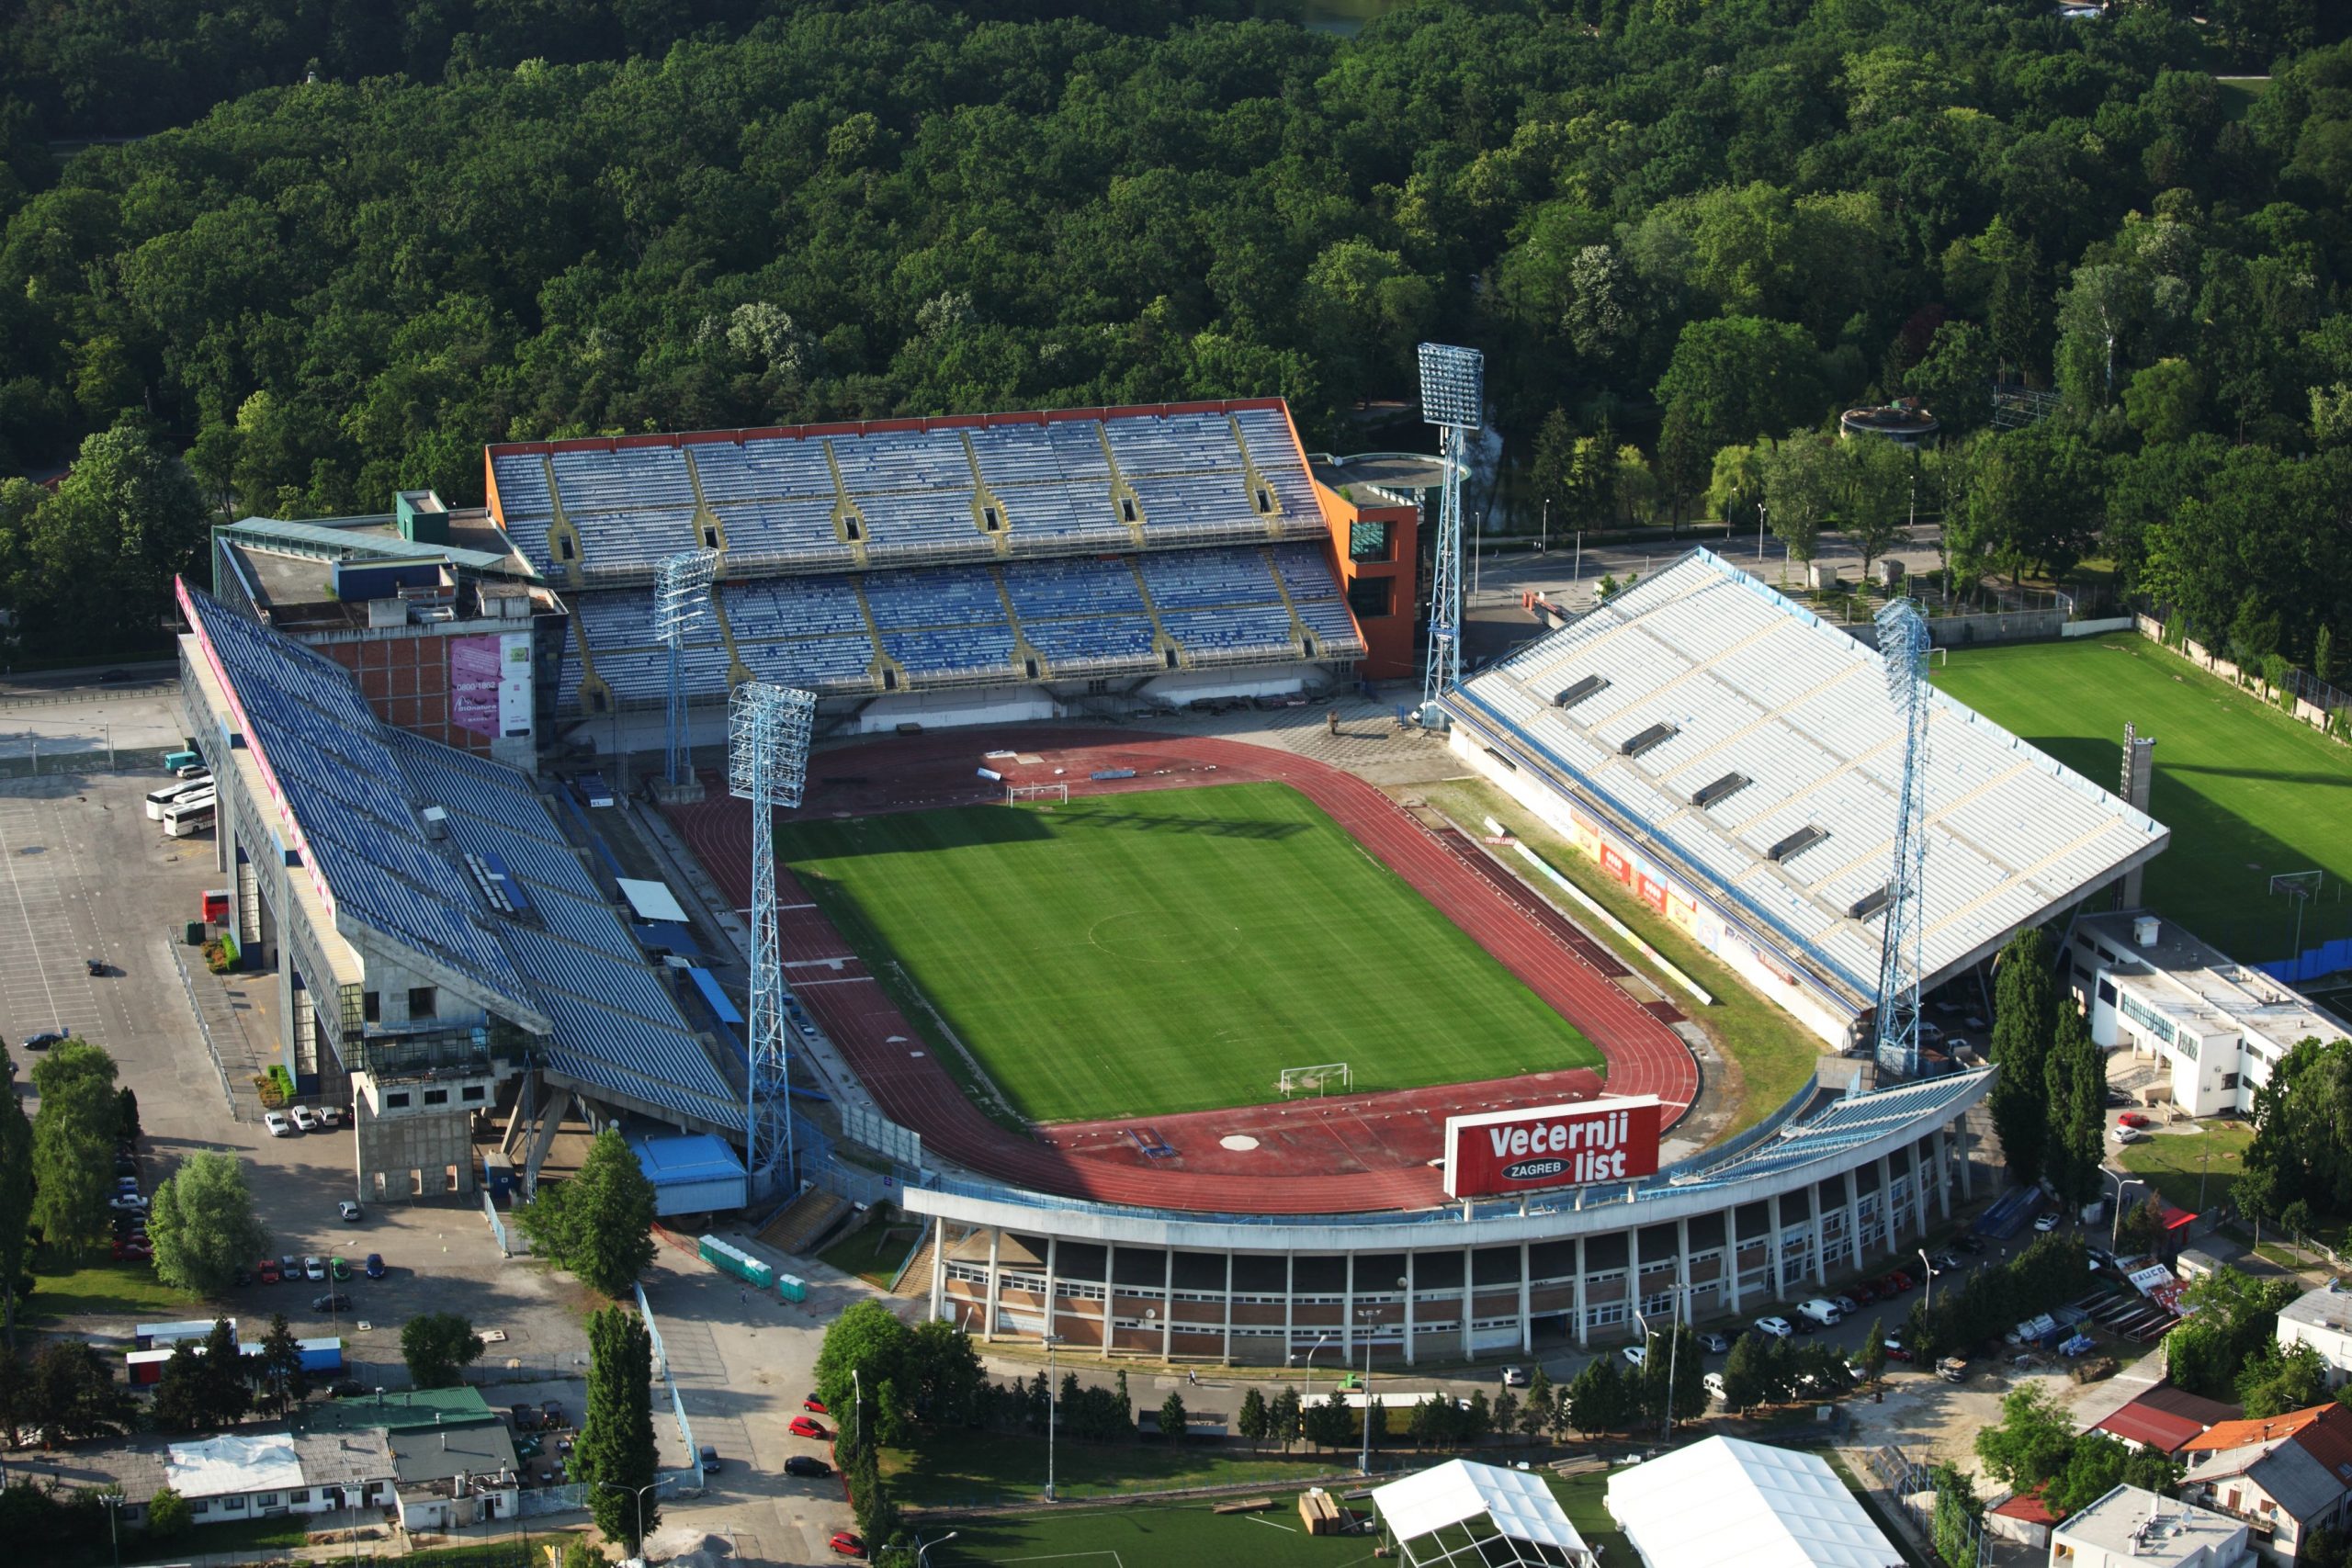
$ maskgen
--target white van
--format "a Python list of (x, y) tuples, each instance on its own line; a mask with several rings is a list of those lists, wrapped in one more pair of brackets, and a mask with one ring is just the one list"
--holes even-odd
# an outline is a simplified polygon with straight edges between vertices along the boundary
[(1842, 1319), (1843, 1314), (1836, 1305), (1826, 1299), (1814, 1298), (1799, 1304), (1796, 1310), (1801, 1315), (1824, 1327), (1836, 1326)]

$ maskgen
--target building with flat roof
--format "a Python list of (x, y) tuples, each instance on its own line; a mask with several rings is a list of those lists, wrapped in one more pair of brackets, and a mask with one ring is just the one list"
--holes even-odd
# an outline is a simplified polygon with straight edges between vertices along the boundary
[(1610, 1473), (1604, 1505), (1648, 1568), (1717, 1568), (1735, 1562), (1746, 1568), (1900, 1568), (1905, 1559), (1821, 1457), (1732, 1438), (1716, 1437)]
[(2130, 1048), (2136, 1057), (2150, 1057), (2166, 1069), (2166, 1098), (2184, 1111), (2200, 1118), (2254, 1109), (2255, 1098), (2286, 1052), (2306, 1037), (2328, 1042), (2352, 1035), (2346, 1023), (2267, 973), (2236, 962), (2177, 924), (2141, 911), (2087, 914), (2075, 921), (2067, 953), (2074, 994), (2086, 1005), (2091, 1037), (2104, 1048)]
[(396, 1467), (382, 1432), (243, 1431), (194, 1439), (137, 1438), (120, 1442), (80, 1444), (12, 1464), (12, 1483), (29, 1481), (66, 1490), (112, 1489), (123, 1495), (122, 1524), (143, 1525), (146, 1505), (166, 1486), (187, 1500), (196, 1524), (323, 1513), (390, 1502)]
[[(1699, 548), (1471, 679), (1446, 699), (1454, 751), (1758, 989), (1834, 1044), (1858, 1042), (1876, 997), (1904, 742), (1880, 654), (1711, 552)], [(2166, 828), (1939, 691), (1929, 694), (1923, 988), (1930, 988), (1996, 953), (2015, 931), (2075, 907), (2165, 848)]]
[(2340, 1280), (2331, 1280), (2327, 1284), (2306, 1292), (2278, 1313), (2276, 1332), (2277, 1342), (2283, 1348), (2302, 1344), (2311, 1345), (2325, 1366), (2330, 1388), (2340, 1388), (2352, 1375), (2352, 1291), (2347, 1291)]
[(2051, 1529), (2049, 1563), (2072, 1568), (2239, 1568), (2254, 1560), (2248, 1526), (2242, 1521), (2134, 1486), (2121, 1484)]

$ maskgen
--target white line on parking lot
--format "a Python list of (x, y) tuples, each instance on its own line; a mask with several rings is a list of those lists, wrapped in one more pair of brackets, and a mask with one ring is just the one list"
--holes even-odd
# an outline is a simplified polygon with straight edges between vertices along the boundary
[(12, 892), (15, 896), (25, 928), (28, 950), (36, 955), (36, 966), (49, 1009), (51, 1029), (62, 1029), (63, 1023), (44, 968), (38, 964), (40, 943), (16, 868), (16, 855), (4, 829), (0, 827), (0, 858), (6, 861)]

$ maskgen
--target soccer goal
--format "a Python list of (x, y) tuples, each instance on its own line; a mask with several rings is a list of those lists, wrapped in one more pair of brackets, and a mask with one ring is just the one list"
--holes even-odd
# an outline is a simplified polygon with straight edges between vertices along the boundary
[(1282, 1097), (1286, 1100), (1299, 1094), (1313, 1093), (1318, 1096), (1325, 1094), (1335, 1080), (1344, 1091), (1351, 1086), (1351, 1071), (1348, 1063), (1336, 1063), (1282, 1069), (1279, 1076), (1279, 1087)]
[(1069, 799), (1069, 786), (1065, 784), (1029, 784), (1025, 785), (1008, 784), (1006, 787), (1006, 804), (1010, 806), (1023, 800), (1046, 799), (1066, 803)]

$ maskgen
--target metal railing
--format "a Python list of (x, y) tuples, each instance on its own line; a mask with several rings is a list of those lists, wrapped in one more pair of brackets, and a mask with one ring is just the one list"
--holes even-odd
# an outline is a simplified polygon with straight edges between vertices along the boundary
[(240, 1120), (233, 1091), (215, 1039), (195, 991), (191, 976), (185, 964), (179, 947), (175, 944), (168, 948), (192, 1013), (196, 1020), (200, 1036), (214, 1065), (232, 1122)]
[[(1892, 1446), (1866, 1450), (1863, 1455), (1867, 1467), (1887, 1490), (1902, 1518), (1916, 1529), (1931, 1560), (1940, 1561), (1940, 1552), (1936, 1540), (1933, 1499), (1937, 1494), (1932, 1469)], [(1974, 1568), (1990, 1568), (1994, 1548), (1978, 1515), (1972, 1513), (1966, 1518), (1968, 1546), (1973, 1549)], [(1923, 1506), (1914, 1500), (1924, 1495), (1931, 1500)]]

